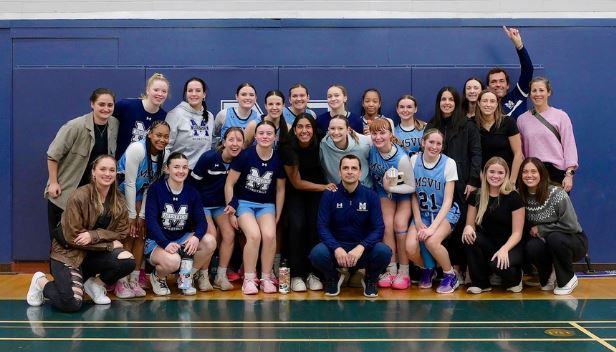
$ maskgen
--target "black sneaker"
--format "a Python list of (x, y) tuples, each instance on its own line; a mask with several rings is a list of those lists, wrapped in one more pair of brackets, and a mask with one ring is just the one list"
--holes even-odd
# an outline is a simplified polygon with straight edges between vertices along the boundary
[(345, 275), (339, 275), (337, 279), (338, 280), (328, 278), (325, 283), (324, 291), (326, 296), (338, 296), (340, 292), (340, 289), (345, 278)]
[(363, 280), (362, 279), (362, 284), (364, 291), (364, 296), (366, 297), (373, 298), (378, 297), (378, 289), (377, 284), (378, 283), (369, 281)]

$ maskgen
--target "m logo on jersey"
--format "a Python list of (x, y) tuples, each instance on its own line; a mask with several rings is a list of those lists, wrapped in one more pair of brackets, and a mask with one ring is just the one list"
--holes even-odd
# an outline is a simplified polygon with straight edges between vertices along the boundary
[(269, 171), (265, 172), (262, 176), (259, 174), (259, 170), (253, 167), (250, 171), (246, 178), (246, 189), (256, 193), (265, 194), (269, 188), (272, 181), (273, 172)]
[(367, 203), (365, 202), (359, 202), (358, 207), (358, 211), (367, 211)]
[(209, 132), (206, 120), (204, 119), (202, 120), (200, 125), (198, 125), (195, 121), (191, 119), (191, 129), (193, 132), (193, 137), (202, 138), (209, 136)]
[(339, 209), (343, 208), (343, 203), (336, 203), (336, 208)]
[(188, 205), (181, 205), (177, 211), (172, 204), (166, 203), (164, 206), (164, 210), (161, 216), (162, 220), (162, 224), (165, 229), (169, 231), (173, 231), (182, 230), (185, 228), (188, 217)]
[(144, 139), (147, 133), (145, 126), (142, 121), (135, 121), (135, 126), (132, 130), (132, 137), (131, 142), (133, 142), (140, 141)]

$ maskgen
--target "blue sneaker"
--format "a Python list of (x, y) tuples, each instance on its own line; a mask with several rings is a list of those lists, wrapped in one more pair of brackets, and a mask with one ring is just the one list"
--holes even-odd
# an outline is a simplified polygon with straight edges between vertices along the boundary
[(361, 283), (364, 290), (364, 296), (369, 298), (373, 298), (378, 297), (378, 287), (377, 282), (367, 281), (363, 279), (362, 279)]
[(345, 275), (343, 274), (341, 275), (340, 275), (336, 278), (326, 278), (325, 287), (324, 286), (325, 295), (328, 296), (338, 296), (343, 282), (348, 275), (349, 274)]
[(453, 293), (458, 286), (459, 286), (459, 282), (455, 273), (444, 273), (443, 279), (442, 279), (440, 284), (436, 291), (438, 292), (436, 293), (442, 293), (444, 294), (449, 293)]
[(424, 289), (431, 288), (432, 286), (432, 282), (434, 278), (436, 275), (436, 273), (434, 269), (423, 268), (421, 272), (421, 276), (420, 281), (418, 287)]

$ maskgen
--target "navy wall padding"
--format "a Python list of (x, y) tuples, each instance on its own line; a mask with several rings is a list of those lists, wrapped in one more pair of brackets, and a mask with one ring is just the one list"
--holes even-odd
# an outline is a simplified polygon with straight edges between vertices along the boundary
[(613, 185), (616, 142), (612, 130), (613, 110), (609, 100), (616, 82), (613, 59), (616, 55), (615, 20), (499, 20), (495, 19), (387, 20), (264, 20), (192, 20), (148, 21), (144, 20), (26, 21), (3, 21), (0, 27), (0, 46), (6, 54), (0, 58), (0, 131), (0, 155), (10, 162), (8, 172), (0, 173), (1, 201), (8, 212), (0, 213), (0, 239), (5, 246), (0, 246), (0, 262), (47, 259), (49, 242), (46, 225), (46, 204), (42, 194), (46, 178), (45, 150), (60, 126), (66, 121), (89, 111), (88, 96), (95, 87), (106, 86), (115, 90), (119, 98), (140, 96), (146, 79), (152, 72), (162, 72), (172, 80), (171, 96), (164, 107), (169, 110), (181, 101), (183, 81), (194, 75), (203, 77), (209, 85), (208, 106), (214, 114), (220, 109), (220, 100), (233, 100), (238, 83), (249, 81), (257, 85), (259, 105), (263, 108), (263, 96), (267, 90), (277, 88), (287, 94), (290, 84), (300, 81), (308, 85), (312, 99), (323, 100), (329, 85), (342, 82), (349, 90), (349, 110), (359, 113), (360, 96), (365, 88), (378, 87), (383, 94), (383, 113), (395, 118), (394, 104), (399, 95), (411, 93), (419, 99), (419, 117), (427, 121), (433, 113), (436, 92), (442, 85), (452, 85), (460, 90), (465, 79), (472, 74), (484, 78), (488, 68), (504, 65), (515, 81), (519, 73), (517, 55), (500, 27), (504, 24), (521, 26), (522, 36), (538, 73), (550, 77), (554, 88), (551, 104), (568, 112), (573, 122), (580, 159), (580, 171), (576, 176), (572, 198), (582, 224), (590, 238), (592, 259), (597, 262), (616, 262), (615, 241), (610, 229), (616, 228), (616, 189)]

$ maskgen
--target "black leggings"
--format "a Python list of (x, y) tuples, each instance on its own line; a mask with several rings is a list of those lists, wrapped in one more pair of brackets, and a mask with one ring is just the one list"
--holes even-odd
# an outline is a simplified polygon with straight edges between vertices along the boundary
[(509, 267), (505, 270), (497, 268), (497, 259), (490, 261), (492, 257), (502, 246), (507, 241), (498, 243), (495, 239), (478, 232), (477, 231), (475, 241), (472, 245), (464, 244), (467, 257), (469, 271), (473, 285), (484, 289), (490, 287), (489, 277), (490, 273), (495, 273), (502, 277), (504, 287), (512, 287), (518, 285), (522, 277), (521, 269), (523, 262), (523, 247), (520, 243), (509, 251)]
[(50, 240), (53, 239), (53, 232), (56, 227), (61, 220), (62, 215), (64, 211), (64, 210), (57, 206), (55, 204), (48, 200), (47, 208), (48, 212), (48, 225)]
[(117, 248), (110, 252), (89, 251), (83, 261), (81, 267), (75, 268), (54, 259), (50, 259), (51, 272), (55, 280), (46, 284), (43, 291), (44, 297), (50, 300), (51, 305), (57, 309), (64, 312), (74, 312), (80, 309), (83, 301), (83, 284), (88, 278), (93, 277), (99, 274), (99, 278), (106, 284), (111, 284), (115, 282), (119, 279), (129, 274), (133, 271), (135, 264), (134, 258), (118, 259), (119, 254), (124, 251), (122, 248)]
[(316, 226), (318, 210), (321, 196), (321, 192), (301, 192), (293, 190), (286, 193), (285, 206), (285, 217), (287, 221), (287, 229), (284, 233), (285, 237), (283, 241), (283, 245), (286, 250), (285, 256), (288, 260), (292, 277), (303, 277), (307, 276), (309, 272), (313, 270), (308, 256), (309, 256), (311, 249), (319, 243), (319, 238)]
[(559, 287), (563, 287), (570, 281), (574, 274), (573, 263), (585, 257), (588, 250), (588, 240), (584, 232), (573, 234), (558, 232), (552, 232), (543, 238), (531, 237), (526, 244), (525, 249), (528, 260), (538, 269), (541, 286), (546, 285), (552, 270), (552, 266), (554, 267), (557, 283)]

